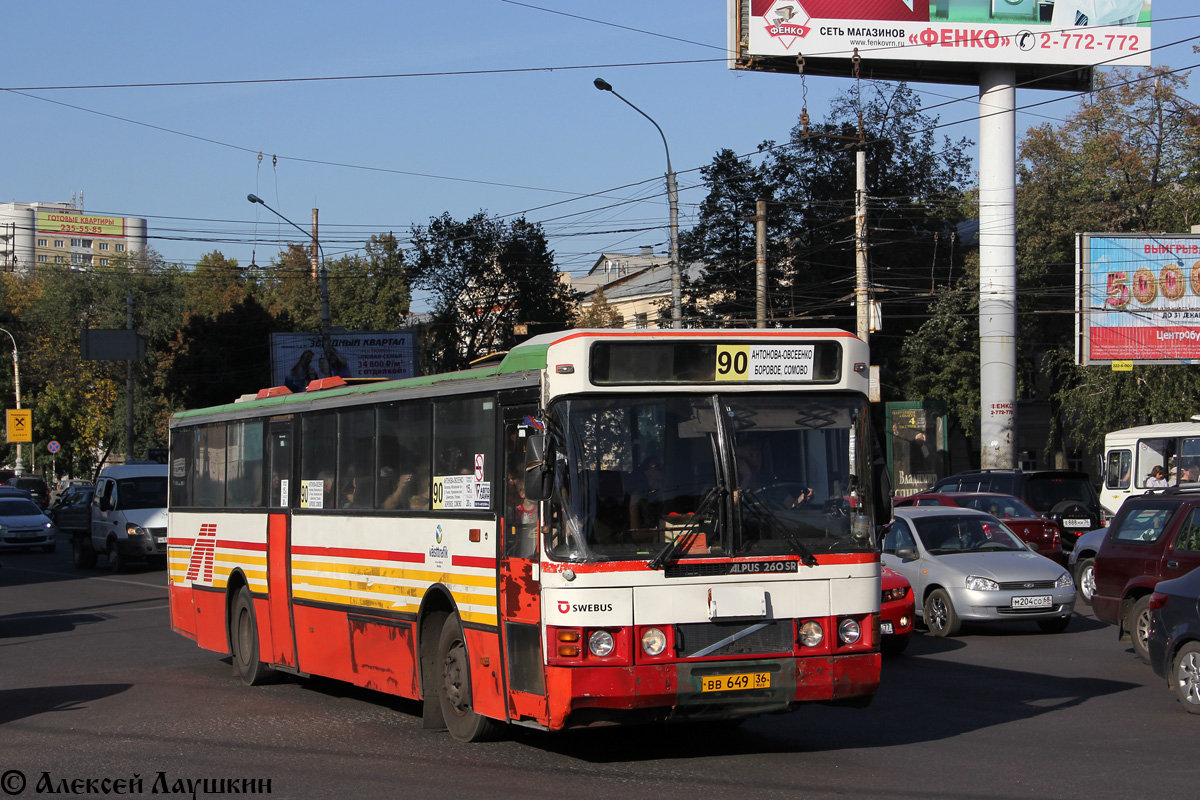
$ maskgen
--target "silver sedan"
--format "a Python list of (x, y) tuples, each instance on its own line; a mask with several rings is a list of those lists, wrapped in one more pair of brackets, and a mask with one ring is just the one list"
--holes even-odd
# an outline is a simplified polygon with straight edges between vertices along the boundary
[(963, 622), (1033, 620), (1046, 632), (1059, 633), (1068, 627), (1074, 606), (1075, 590), (1071, 574), (1056, 562), (1029, 550), (1023, 542), (992, 515), (964, 508), (942, 507), (896, 508), (894, 521), (887, 528), (881, 558), (883, 565), (903, 575), (912, 584), (918, 612), (931, 634), (948, 637), (957, 633)]

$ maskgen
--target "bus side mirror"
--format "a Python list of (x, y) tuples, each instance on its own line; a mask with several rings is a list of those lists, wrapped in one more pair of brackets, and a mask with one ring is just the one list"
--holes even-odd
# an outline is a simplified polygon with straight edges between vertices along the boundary
[(526, 449), (526, 460), (524, 482), (525, 495), (529, 500), (540, 501), (549, 499), (552, 490), (554, 453), (553, 444), (546, 435), (541, 434), (528, 437)]

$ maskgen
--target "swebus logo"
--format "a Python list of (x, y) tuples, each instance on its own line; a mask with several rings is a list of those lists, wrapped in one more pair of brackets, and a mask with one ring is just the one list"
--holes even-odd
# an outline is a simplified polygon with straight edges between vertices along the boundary
[(217, 525), (213, 523), (201, 524), (197, 537), (194, 541), (189, 562), (186, 580), (194, 582), (198, 580), (203, 583), (211, 583), (213, 578), (213, 567), (215, 555), (216, 535)]

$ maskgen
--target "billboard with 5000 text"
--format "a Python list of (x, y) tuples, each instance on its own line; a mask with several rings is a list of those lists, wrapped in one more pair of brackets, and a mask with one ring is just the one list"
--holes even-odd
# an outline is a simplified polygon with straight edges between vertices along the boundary
[(1088, 234), (1078, 236), (1077, 362), (1085, 364), (1131, 361), (1143, 363), (1194, 363), (1200, 360), (1200, 235)]

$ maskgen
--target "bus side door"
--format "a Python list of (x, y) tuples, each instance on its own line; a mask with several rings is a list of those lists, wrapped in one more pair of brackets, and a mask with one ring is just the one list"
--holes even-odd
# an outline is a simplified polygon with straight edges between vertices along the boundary
[(267, 573), (270, 628), (270, 648), (268, 662), (296, 669), (297, 665), (291, 597), (290, 526), (291, 498), (296, 496), (297, 490), (293, 477), (296, 439), (292, 419), (269, 421), (267, 438), (269, 481), (267, 546)]
[(504, 406), (502, 419), (505, 453), (505, 486), (501, 518), (499, 589), (501, 621), (507, 681), (507, 706), (510, 719), (530, 718), (544, 719), (546, 715), (545, 683), (540, 628), (541, 609), (540, 558), (540, 538), (545, 503), (526, 501), (523, 490), (527, 434), (532, 430), (524, 421), (536, 413), (536, 406), (529, 404)]

